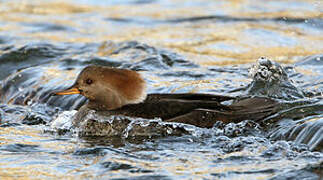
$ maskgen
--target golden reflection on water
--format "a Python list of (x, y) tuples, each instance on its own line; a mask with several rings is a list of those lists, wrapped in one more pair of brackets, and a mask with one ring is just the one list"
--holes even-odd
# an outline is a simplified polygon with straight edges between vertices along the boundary
[[(64, 173), (58, 169), (62, 168), (64, 165), (68, 165), (71, 160), (74, 163), (81, 160), (71, 158), (71, 155), (75, 150), (77, 143), (73, 143), (70, 141), (59, 141), (55, 140), (51, 141), (43, 132), (44, 126), (23, 126), (21, 127), (14, 127), (0, 128), (0, 134), (1, 146), (13, 144), (35, 145), (39, 146), (41, 152), (23, 152), (25, 151), (19, 152), (9, 152), (3, 151), (0, 155), (0, 175), (1, 179), (42, 179), (46, 178), (61, 179), (72, 179), (78, 177), (78, 176), (69, 175)], [(55, 151), (60, 153), (58, 154), (52, 154), (45, 151), (47, 150), (51, 152)], [(53, 138), (52, 136), (49, 137)]]
[(12, 12), (21, 13), (31, 14), (52, 15), (63, 14), (80, 13), (92, 11), (93, 11), (93, 7), (79, 4), (77, 5), (71, 4), (64, 1), (59, 0), (55, 2), (56, 1), (47, 1), (45, 2), (41, 0), (23, 0), (18, 2), (2, 2), (3, 7), (5, 8), (2, 8), (3, 12), (7, 12), (8, 13)]
[[(113, 41), (118, 42), (136, 40), (156, 47), (165, 48), (183, 55), (191, 61), (205, 66), (216, 65), (227, 65), (249, 63), (262, 56), (266, 56), (283, 63), (291, 63), (295, 61), (295, 57), (304, 56), (321, 53), (323, 49), (322, 42), (323, 38), (322, 34), (315, 34), (309, 33), (304, 29), (294, 26), (287, 25), (283, 26), (279, 23), (253, 22), (237, 22), (221, 23), (216, 20), (207, 20), (198, 22), (164, 23), (158, 22), (167, 19), (172, 19), (212, 15), (220, 9), (224, 12), (230, 13), (232, 17), (271, 18), (281, 17), (292, 18), (322, 18), (323, 14), (319, 10), (319, 6), (311, 11), (305, 9), (298, 11), (285, 9), (277, 11), (265, 3), (243, 0), (237, 0), (226, 1), (220, 4), (215, 4), (211, 2), (200, 0), (201, 5), (165, 6), (158, 4), (143, 4), (139, 5), (123, 4), (113, 4), (105, 6), (78, 4), (67, 1), (22, 1), (22, 3), (8, 2), (1, 2), (0, 20), (12, 22), (1, 27), (0, 31), (14, 31), (25, 28), (16, 23), (52, 23), (76, 30), (71, 32), (20, 31), (15, 35), (38, 40), (64, 42), (76, 42), (80, 43)], [(284, 37), (294, 39), (297, 43), (287, 45), (279, 44), (279, 39), (272, 45), (268, 45), (265, 40), (246, 35), (245, 32), (254, 29), (259, 29), (271, 32), (275, 32)], [(123, 18), (140, 21), (120, 24), (105, 20), (105, 18)], [(245, 9), (252, 4), (254, 7), (267, 8), (272, 11), (264, 12), (253, 9)], [(176, 1), (172, 4), (188, 2), (186, 1)], [(100, 50), (97, 55), (107, 55)], [(273, 36), (271, 41), (275, 42), (277, 37)], [(89, 12), (89, 16), (81, 15)], [(209, 3), (207, 6), (202, 3)]]
[[(276, 169), (289, 167), (291, 168), (296, 167), (300, 168), (308, 163), (300, 159), (296, 161), (284, 159), (276, 161), (263, 161), (260, 163), (244, 163), (244, 164), (229, 162), (220, 162), (215, 165), (215, 161), (220, 158), (222, 159), (241, 156), (246, 157), (259, 157), (266, 148), (261, 146), (253, 149), (250, 151), (246, 150), (225, 154), (214, 151), (194, 151), (194, 154), (188, 150), (168, 150), (162, 153), (169, 154), (162, 159), (158, 159), (159, 155), (151, 154), (151, 160), (156, 156), (158, 160), (151, 161), (143, 159), (142, 160), (122, 157), (114, 152), (104, 156), (75, 156), (71, 155), (76, 149), (84, 146), (77, 138), (75, 142), (71, 141), (50, 141), (41, 131), (42, 127), (27, 127), (19, 128), (0, 128), (0, 135), (5, 134), (4, 138), (1, 138), (2, 145), (11, 144), (19, 144), (37, 145), (41, 142), (40, 148), (42, 152), (17, 152), (13, 158), (11, 152), (6, 153), (2, 152), (0, 155), (0, 177), (7, 179), (42, 179), (46, 178), (61, 179), (79, 179), (111, 177), (117, 178), (130, 176), (143, 175), (139, 172), (131, 173), (127, 171), (115, 170), (104, 171), (100, 167), (102, 162), (113, 162), (121, 164), (126, 164), (148, 170), (157, 171), (177, 176), (188, 176), (198, 178), (212, 178), (209, 173), (245, 172), (266, 170), (275, 167)], [(254, 173), (239, 174), (239, 178), (271, 178), (273, 174), (267, 173), (262, 174)], [(46, 152), (46, 150), (60, 152), (59, 154), (51, 154)], [(11, 161), (6, 160), (7, 156)], [(64, 166), (68, 167), (64, 171)]]
[(296, 72), (309, 76), (318, 76), (319, 74), (319, 72), (313, 71), (313, 70), (308, 68), (306, 69), (302, 67), (296, 67), (294, 68)]
[[(46, 83), (52, 79), (59, 79), (61, 82), (65, 82), (69, 80), (73, 80), (73, 82), (76, 78), (78, 73), (77, 72), (75, 69), (71, 70), (58, 70), (58, 68), (52, 67), (50, 68), (48, 68), (44, 69), (44, 75), (40, 77), (41, 83)], [(67, 84), (65, 83), (56, 83), (59, 84)]]

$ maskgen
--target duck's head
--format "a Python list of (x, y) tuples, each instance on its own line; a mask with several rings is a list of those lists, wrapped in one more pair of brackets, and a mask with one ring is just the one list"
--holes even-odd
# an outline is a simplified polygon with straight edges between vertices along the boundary
[(83, 69), (78, 76), (74, 84), (69, 88), (65, 90), (53, 93), (56, 95), (61, 95), (80, 94), (84, 96), (89, 100), (88, 107), (92, 109), (103, 110), (111, 110), (116, 109), (128, 104), (134, 104), (142, 102), (146, 97), (146, 93), (145, 89), (146, 85), (144, 79), (140, 75), (140, 74), (134, 71), (123, 69), (119, 69), (101, 66), (92, 65)]

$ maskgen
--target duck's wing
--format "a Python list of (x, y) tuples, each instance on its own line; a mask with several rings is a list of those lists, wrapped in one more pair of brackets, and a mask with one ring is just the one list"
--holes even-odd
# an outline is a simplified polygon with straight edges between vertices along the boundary
[(188, 124), (193, 125), (198, 127), (207, 128), (212, 128), (214, 124), (218, 121), (221, 121), (226, 123), (230, 122), (229, 117), (230, 119), (230, 115), (227, 113), (216, 110), (206, 109), (195, 109), (185, 114), (178, 116), (165, 120), (165, 122), (174, 122)]
[(206, 109), (198, 108), (200, 109), (195, 109), (185, 114), (168, 119), (164, 121), (171, 122), (175, 122), (189, 124), (205, 128), (211, 128), (218, 121), (225, 123), (229, 123), (233, 122), (236, 123), (240, 122), (244, 120), (250, 120), (257, 121), (261, 120), (270, 115), (274, 114), (277, 110), (278, 102), (275, 101), (268, 98), (260, 98), (256, 97), (254, 98), (250, 98), (241, 100), (234, 103), (230, 106), (227, 107), (230, 108), (226, 110), (212, 109)]
[(275, 109), (279, 106), (279, 102), (273, 99), (266, 97), (248, 97), (246, 98), (237, 100), (230, 105), (231, 108), (242, 111), (262, 110), (263, 109)]
[(148, 100), (159, 100), (164, 99), (183, 100), (192, 100), (211, 101), (222, 102), (225, 101), (237, 99), (235, 97), (227, 96), (212, 94), (194, 93), (185, 93), (171, 94), (165, 93), (167, 94), (148, 94), (147, 99)]

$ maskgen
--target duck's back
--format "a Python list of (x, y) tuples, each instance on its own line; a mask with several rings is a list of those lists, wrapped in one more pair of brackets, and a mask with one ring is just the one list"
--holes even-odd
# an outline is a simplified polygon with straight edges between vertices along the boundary
[(164, 120), (170, 119), (178, 116), (183, 115), (192, 111), (199, 108), (212, 109), (216, 109), (220, 111), (227, 111), (231, 109), (229, 107), (221, 104), (222, 101), (233, 99), (232, 97), (221, 96), (205, 94), (149, 94), (144, 102), (137, 104), (131, 104), (115, 110), (105, 112), (106, 114), (111, 115), (122, 115), (138, 117), (147, 118), (154, 118), (158, 117)]

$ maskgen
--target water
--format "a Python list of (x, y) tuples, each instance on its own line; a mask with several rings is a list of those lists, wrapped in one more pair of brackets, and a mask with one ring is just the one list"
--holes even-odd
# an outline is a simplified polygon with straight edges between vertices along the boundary
[[(110, 2), (94, 1), (0, 1), (0, 77), (1, 81), (0, 106), (0, 178), (67, 179), (128, 179), (306, 179), (322, 179), (323, 154), (322, 79), (323, 73), (322, 14), (323, 4), (319, 1), (295, 1), (291, 2), (275, 1), (268, 2), (260, 1), (169, 1), (129, 0)], [(51, 97), (50, 92), (67, 87), (72, 84), (78, 72), (85, 66), (90, 64), (97, 64), (137, 70), (147, 79), (149, 93), (173, 93), (194, 92), (213, 93), (234, 96), (249, 94), (270, 96), (279, 100), (281, 104), (279, 113), (265, 119), (261, 123), (246, 120), (240, 123), (217, 124), (211, 129), (198, 128), (193, 126), (172, 124), (164, 125), (155, 118), (156, 123), (161, 123), (159, 131), (151, 136), (141, 136), (142, 126), (149, 127), (149, 122), (142, 120), (134, 121), (116, 136), (86, 137), (69, 129), (71, 116), (85, 102), (84, 98), (77, 96)], [(283, 71), (276, 71), (281, 79), (265, 79), (270, 71), (247, 71), (251, 68), (266, 69), (255, 62), (262, 56), (267, 57), (281, 64)], [(59, 116), (62, 124), (53, 125)], [(276, 87), (282, 88), (278, 92)]]

